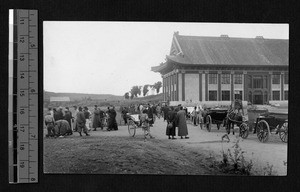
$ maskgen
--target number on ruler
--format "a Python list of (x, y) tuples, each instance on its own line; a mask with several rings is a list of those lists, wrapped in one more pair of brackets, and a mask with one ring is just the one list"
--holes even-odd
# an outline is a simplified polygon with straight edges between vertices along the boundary
[(32, 89), (30, 90), (32, 94), (33, 93), (35, 92), (35, 89)]
[(23, 25), (24, 23), (25, 25), (25, 20), (22, 18), (20, 18), (20, 20), (19, 24)]
[(20, 55), (20, 61), (24, 61), (25, 59), (25, 55)]
[(21, 144), (20, 146), (20, 150), (25, 150), (25, 148), (24, 144)]
[(24, 126), (20, 126), (20, 130), (21, 132), (25, 132), (25, 127)]
[(20, 163), (20, 168), (25, 168), (25, 164), (22, 160)]
[(20, 97), (24, 97), (25, 95), (25, 91), (24, 90), (20, 90)]
[(20, 73), (20, 78), (22, 79), (26, 78), (24, 77), (25, 75), (25, 73)]
[(22, 35), (22, 38), (21, 36), (19, 42), (21, 43), (25, 43), (25, 39)]
[(20, 113), (21, 115), (25, 114), (25, 109), (24, 108), (20, 108)]

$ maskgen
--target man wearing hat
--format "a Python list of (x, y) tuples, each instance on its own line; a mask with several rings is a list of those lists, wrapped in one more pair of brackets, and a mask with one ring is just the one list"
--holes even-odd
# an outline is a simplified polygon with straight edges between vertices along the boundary
[(94, 129), (95, 132), (97, 127), (98, 129), (101, 125), (100, 116), (100, 110), (99, 110), (97, 105), (95, 105), (94, 108), (93, 117), (93, 121), (92, 126)]
[(66, 107), (65, 109), (65, 113), (64, 120), (66, 120), (69, 124), (70, 128), (72, 128), (71, 120), (72, 118), (72, 114), (70, 110), (69, 112), (69, 107)]
[(77, 113), (76, 120), (77, 131), (79, 132), (80, 136), (82, 136), (81, 132), (83, 131), (86, 135), (86, 136), (90, 136), (87, 132), (86, 125), (85, 127), (86, 119), (84, 113), (82, 111), (82, 107), (77, 108), (79, 109), (79, 112)]

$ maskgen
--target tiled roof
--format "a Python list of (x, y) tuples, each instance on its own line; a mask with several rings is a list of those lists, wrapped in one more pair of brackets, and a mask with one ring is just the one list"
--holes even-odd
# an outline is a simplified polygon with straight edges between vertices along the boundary
[(276, 66), (280, 65), (287, 66), (288, 64), (288, 48), (289, 40), (277, 39), (249, 38), (214, 37), (192, 36), (185, 36), (174, 34), (174, 38), (176, 38), (183, 54), (171, 55), (166, 58), (178, 63), (187, 64), (196, 64), (239, 65), (271, 65)]

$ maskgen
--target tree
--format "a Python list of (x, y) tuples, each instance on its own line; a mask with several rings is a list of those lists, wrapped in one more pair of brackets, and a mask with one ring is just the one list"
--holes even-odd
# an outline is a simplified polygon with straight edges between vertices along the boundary
[(132, 96), (133, 94), (132, 98), (135, 97), (136, 97), (141, 94), (141, 87), (143, 86), (133, 86), (131, 89), (130, 93), (131, 93)]
[(150, 85), (144, 85), (143, 90), (143, 96), (146, 96), (147, 92), (149, 91), (148, 88)]
[(129, 92), (126, 92), (124, 96), (126, 98), (124, 99), (129, 99)]
[(161, 87), (162, 87), (162, 83), (163, 82), (160, 81), (156, 82), (153, 86), (156, 90), (157, 94), (158, 94)]

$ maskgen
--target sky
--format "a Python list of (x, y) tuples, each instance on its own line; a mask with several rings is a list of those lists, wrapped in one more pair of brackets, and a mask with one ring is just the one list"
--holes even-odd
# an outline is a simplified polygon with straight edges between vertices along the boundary
[(264, 38), (283, 39), (289, 39), (289, 28), (288, 24), (254, 24), (212, 23), (178, 23), (156, 22), (108, 22), (44, 21), (43, 37), (44, 45), (44, 90), (54, 92), (88, 93), (103, 94), (123, 95), (136, 85), (141, 86), (148, 84), (153, 84), (158, 81), (162, 81), (161, 74), (151, 71), (151, 67), (156, 66), (165, 61), (166, 55), (170, 53), (171, 44), (174, 32), (179, 31), (179, 35), (208, 36), (219, 36), (225, 34), (231, 37), (237, 37), (254, 38), (257, 36), (263, 36)]

